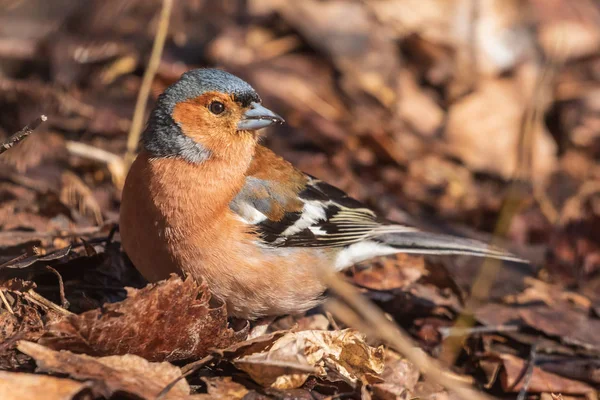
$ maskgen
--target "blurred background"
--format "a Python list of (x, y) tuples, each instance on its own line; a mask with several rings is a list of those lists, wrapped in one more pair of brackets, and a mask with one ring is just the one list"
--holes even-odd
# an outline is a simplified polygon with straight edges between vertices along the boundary
[[(150, 102), (187, 69), (208, 66), (223, 68), (249, 81), (262, 96), (266, 105), (287, 118), (287, 124), (270, 130), (264, 143), (305, 171), (333, 183), (392, 219), (411, 222), (427, 228), (483, 237), (494, 232), (511, 180), (518, 177), (527, 184), (523, 201), (503, 232), (524, 256), (533, 257), (536, 267), (561, 276), (561, 283), (590, 285), (600, 266), (599, 190), (600, 182), (600, 7), (593, 0), (308, 0), (298, 1), (256, 0), (202, 1), (174, 1), (165, 47), (151, 86)], [(0, 135), (7, 137), (44, 113), (50, 118), (33, 136), (1, 158), (0, 226), (4, 232), (79, 230), (118, 220), (119, 188), (127, 168), (121, 163), (138, 93), (160, 19), (161, 1), (0, 0)]]
[[(599, 385), (600, 236), (600, 4), (593, 0), (181, 0), (173, 2), (164, 50), (152, 77), (146, 116), (157, 96), (189, 68), (220, 67), (247, 80), (260, 94), (265, 105), (286, 118), (286, 124), (266, 132), (265, 144), (306, 172), (334, 184), (390, 218), (428, 229), (495, 241), (533, 262), (529, 265), (508, 265), (486, 277), (475, 297), (493, 301), (474, 314), (479, 324), (502, 327), (518, 315), (528, 334), (544, 335), (546, 348), (562, 355), (543, 368), (574, 379)], [(126, 149), (136, 102), (161, 20), (162, 0), (0, 0), (0, 138), (6, 138), (43, 114), (49, 117), (29, 138), (0, 156), (0, 264), (24, 254), (43, 254), (97, 235), (105, 238), (118, 219), (121, 186), (127, 170)], [(434, 355), (444, 353), (442, 328), (452, 326), (482, 262), (474, 259), (410, 257), (399, 255), (351, 271), (348, 275)], [(71, 254), (62, 270), (71, 311), (80, 312), (124, 297), (123, 285), (144, 286), (119, 252), (118, 240), (103, 249), (86, 245)], [(501, 340), (489, 339), (472, 347), (493, 354), (515, 378), (531, 351), (542, 342), (521, 333)], [(60, 303), (54, 276), (46, 270), (46, 281), (37, 281), (39, 292)], [(480, 363), (490, 384), (497, 376), (490, 364)], [(507, 384), (503, 391), (519, 391)]]

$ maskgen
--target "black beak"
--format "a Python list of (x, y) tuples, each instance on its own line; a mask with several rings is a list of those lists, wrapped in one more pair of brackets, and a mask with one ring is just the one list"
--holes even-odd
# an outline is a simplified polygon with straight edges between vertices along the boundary
[(244, 131), (248, 131), (261, 129), (277, 123), (281, 124), (285, 122), (283, 118), (256, 102), (252, 102), (249, 108), (243, 115), (237, 126), (237, 130)]

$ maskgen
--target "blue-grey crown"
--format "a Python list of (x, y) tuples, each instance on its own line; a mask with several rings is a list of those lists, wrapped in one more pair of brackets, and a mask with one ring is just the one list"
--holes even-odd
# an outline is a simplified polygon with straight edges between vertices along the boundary
[(161, 106), (171, 113), (174, 107), (177, 103), (197, 97), (205, 93), (214, 91), (233, 95), (235, 99), (245, 106), (249, 105), (251, 101), (260, 102), (260, 98), (254, 89), (248, 83), (236, 76), (222, 70), (214, 69), (195, 69), (184, 73), (179, 80), (166, 89), (159, 98), (157, 106)]

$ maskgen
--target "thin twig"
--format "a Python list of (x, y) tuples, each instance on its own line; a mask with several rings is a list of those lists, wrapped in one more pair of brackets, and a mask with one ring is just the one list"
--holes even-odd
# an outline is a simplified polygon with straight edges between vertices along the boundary
[(4, 294), (4, 290), (2, 289), (0, 289), (0, 297), (2, 301), (9, 313), (14, 315), (14, 311), (13, 311)]
[(469, 44), (468, 49), (469, 53), (471, 74), (470, 75), (469, 90), (474, 91), (479, 80), (478, 39), (479, 39), (478, 32), (478, 28), (480, 23), (481, 11), (481, 7), (480, 0), (471, 0), (470, 4), (469, 19), (470, 17), (469, 30)]
[(146, 111), (147, 101), (150, 94), (152, 82), (159, 66), (165, 42), (167, 36), (171, 12), (173, 4), (173, 0), (163, 0), (163, 3), (158, 26), (147, 68), (144, 74), (142, 84), (137, 99), (131, 126), (128, 136), (127, 145), (127, 151), (125, 157), (125, 162), (129, 165), (132, 163), (141, 134)]
[(160, 400), (164, 399), (170, 390), (181, 380), (202, 368), (215, 359), (215, 354), (211, 354), (199, 360), (191, 363), (181, 368), (183, 374), (172, 381), (160, 391), (155, 400)]
[(104, 163), (110, 171), (113, 181), (118, 188), (122, 188), (125, 179), (126, 171), (125, 161), (119, 156), (113, 153), (107, 151), (84, 143), (72, 141), (66, 141), (66, 149), (72, 154), (84, 158)]
[(55, 275), (56, 275), (59, 282), (59, 293), (61, 301), (61, 304), (63, 308), (68, 309), (69, 305), (70, 305), (67, 299), (66, 300), (64, 284), (62, 277), (58, 271), (54, 268), (48, 265), (46, 265), (46, 269), (50, 271)]
[(441, 327), (437, 329), (444, 338), (454, 336), (460, 336), (460, 337), (476, 335), (488, 333), (519, 332), (520, 327), (516, 325), (500, 325), (498, 326), (481, 326), (470, 328), (462, 328), (464, 329), (453, 327)]
[(47, 121), (47, 115), (40, 115), (40, 116), (33, 121), (33, 122), (26, 126), (3, 142), (0, 148), (0, 155), (6, 151), (14, 146), (23, 140), (33, 132), (43, 122)]
[(457, 394), (460, 398), (476, 400), (489, 400), (490, 397), (456, 380), (446, 373), (439, 363), (430, 357), (413, 343), (412, 339), (394, 323), (388, 320), (383, 312), (375, 305), (361, 295), (355, 287), (341, 279), (331, 270), (323, 271), (322, 280), (327, 286), (348, 304), (347, 310), (354, 310), (358, 317), (351, 319), (363, 326), (354, 328), (370, 327), (370, 331), (378, 338), (403, 355), (433, 382), (437, 383)]
[(74, 141), (65, 141), (66, 149), (72, 154), (84, 158), (108, 164), (116, 163), (121, 162), (121, 157), (115, 154), (99, 148), (89, 145), (85, 143)]
[(317, 374), (318, 370), (314, 367), (309, 365), (304, 365), (292, 362), (286, 361), (282, 361), (271, 359), (259, 359), (255, 360), (249, 359), (244, 360), (239, 360), (235, 363), (242, 364), (259, 365), (270, 366), (284, 369), (284, 371), (290, 371), (287, 373), (295, 373), (302, 372), (312, 374)]
[(340, 328), (333, 316), (328, 310), (327, 312), (326, 310), (325, 315), (329, 322), (331, 326), (334, 330), (340, 330)]
[[(531, 182), (533, 167), (533, 150), (535, 146), (536, 128), (540, 126), (543, 114), (542, 109), (547, 90), (554, 77), (559, 64), (551, 59), (538, 76), (531, 98), (523, 113), (522, 123), (519, 130), (519, 137), (517, 149), (517, 159), (512, 181), (500, 212), (494, 232), (494, 238), (500, 238), (506, 236), (513, 218), (521, 209), (529, 193), (528, 183)], [(454, 324), (454, 329), (460, 330), (472, 327), (475, 323), (474, 310), (486, 301), (503, 264), (500, 260), (485, 258), (477, 275), (472, 284), (471, 295), (464, 309)], [(465, 336), (451, 334), (443, 344), (440, 358), (450, 365), (456, 360), (461, 349)], [(533, 182), (534, 194), (540, 192), (534, 188), (537, 183)]]
[[(537, 362), (537, 342), (532, 345), (530, 352), (530, 355), (524, 377), (524, 383), (518, 395), (517, 400), (525, 400), (527, 393), (528, 389), (530, 385), (534, 370), (534, 368)], [(519, 382), (520, 380), (519, 378), (514, 382)]]
[(45, 298), (37, 293), (32, 289), (31, 289), (24, 293), (24, 297), (36, 304), (42, 307), (48, 308), (65, 316), (69, 316), (76, 315), (71, 312), (61, 307), (49, 300)]

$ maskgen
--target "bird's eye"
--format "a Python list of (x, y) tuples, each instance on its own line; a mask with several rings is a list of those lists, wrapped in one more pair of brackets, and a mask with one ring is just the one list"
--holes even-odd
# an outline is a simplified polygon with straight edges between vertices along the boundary
[(209, 109), (212, 113), (217, 115), (222, 113), (225, 109), (225, 105), (222, 103), (218, 101), (214, 101), (209, 104)]

